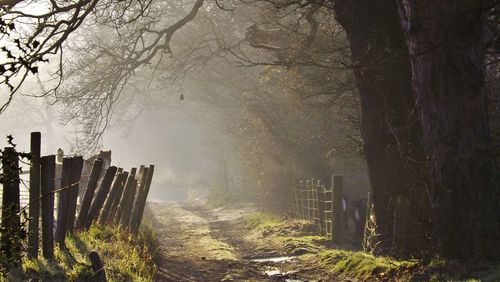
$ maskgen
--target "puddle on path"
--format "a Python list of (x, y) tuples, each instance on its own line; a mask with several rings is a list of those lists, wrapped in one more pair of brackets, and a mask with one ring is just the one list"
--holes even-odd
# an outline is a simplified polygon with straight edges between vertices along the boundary
[(290, 261), (298, 257), (296, 256), (283, 256), (279, 257), (262, 258), (256, 259), (251, 259), (251, 261), (256, 262), (263, 263), (268, 262), (277, 263), (281, 263)]
[(263, 273), (270, 277), (276, 276), (280, 277), (289, 276), (297, 272), (298, 271), (284, 271), (280, 269), (277, 267), (266, 267), (266, 269)]
[[(274, 266), (266, 266), (263, 274), (269, 277), (273, 278), (277, 278), (284, 279), (281, 281), (290, 282), (302, 282), (304, 281), (299, 279), (293, 278), (298, 271), (287, 271), (283, 270), (278, 267)], [(293, 260), (297, 258), (297, 256), (280, 256), (278, 257), (272, 257), (252, 259), (249, 261), (260, 263), (285, 263)]]
[(266, 269), (264, 272), (265, 275), (272, 278), (280, 278), (285, 279), (282, 281), (291, 282), (303, 282), (303, 280), (295, 279), (294, 280), (293, 275), (298, 272), (296, 271), (284, 271), (276, 267), (268, 266), (270, 267), (266, 267)]

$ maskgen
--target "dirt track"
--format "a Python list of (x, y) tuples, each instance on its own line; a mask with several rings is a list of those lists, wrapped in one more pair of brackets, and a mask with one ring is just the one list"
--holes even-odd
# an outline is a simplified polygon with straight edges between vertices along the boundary
[(254, 210), (250, 207), (233, 210), (223, 209), (210, 209), (193, 204), (160, 203), (162, 204), (150, 204), (151, 209), (155, 215), (155, 225), (160, 243), (160, 247), (157, 257), (158, 270), (155, 281), (341, 281), (330, 277), (317, 265), (301, 258), (285, 259), (279, 262), (258, 259), (267, 258), (273, 258), (294, 255), (287, 252), (285, 247), (267, 239), (265, 235), (256, 233), (243, 228), (242, 217)]

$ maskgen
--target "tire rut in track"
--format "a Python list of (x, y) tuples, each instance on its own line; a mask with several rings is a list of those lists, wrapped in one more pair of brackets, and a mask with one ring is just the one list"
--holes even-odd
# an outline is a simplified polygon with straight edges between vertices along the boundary
[[(261, 238), (249, 238), (248, 231), (243, 228), (242, 217), (254, 210), (250, 208), (228, 210), (224, 209), (210, 209), (200, 205), (183, 203), (163, 203), (149, 205), (155, 216), (154, 226), (157, 231), (160, 246), (156, 256), (157, 270), (155, 281), (341, 281), (337, 279), (324, 279), (319, 277), (326, 277), (322, 271), (315, 265), (298, 260), (294, 260), (278, 263), (266, 261), (260, 262), (251, 261), (252, 259), (282, 256), (286, 256), (281, 248)], [(282, 271), (289, 274), (271, 276), (266, 275), (265, 271)]]

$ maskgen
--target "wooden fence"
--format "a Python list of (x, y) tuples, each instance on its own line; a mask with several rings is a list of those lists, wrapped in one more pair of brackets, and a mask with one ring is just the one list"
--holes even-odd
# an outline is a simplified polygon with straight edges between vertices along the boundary
[(299, 180), (296, 184), (293, 190), (293, 212), (297, 217), (315, 222), (319, 229), (321, 234), (333, 240), (334, 243), (340, 244), (342, 241), (343, 219), (342, 213), (343, 211), (342, 203), (343, 187), (343, 176), (339, 175), (333, 175), (331, 185), (327, 186), (320, 181), (315, 179)]
[[(2, 154), (2, 167), (1, 182), (3, 186), (1, 193), (1, 218), (0, 259), (9, 266), (19, 266), (21, 262), (21, 242), (24, 225), (22, 221), (28, 219), (27, 258), (34, 258), (38, 257), (41, 242), (41, 255), (47, 259), (54, 259), (54, 242), (64, 249), (66, 235), (79, 230), (87, 229), (95, 222), (102, 224), (115, 224), (137, 236), (154, 172), (154, 165), (145, 166), (141, 165), (139, 171), (135, 168), (131, 168), (130, 172), (111, 165), (103, 171), (103, 160), (98, 158), (93, 161), (88, 177), (88, 181), (82, 181), (82, 170), (85, 160), (80, 156), (69, 156), (63, 157), (61, 151), (57, 156), (59, 163), (54, 155), (40, 156), (41, 137), (39, 132), (33, 132), (31, 136), (30, 154), (19, 153), (12, 147), (5, 147)], [(29, 158), (29, 180), (23, 180), (19, 168), (19, 161), (22, 156)], [(91, 261), (99, 263), (98, 254), (93, 252), (89, 255)], [(84, 189), (83, 198), (78, 206), (79, 189)], [(99, 272), (103, 272), (101, 268), (97, 267)], [(80, 187), (84, 182), (86, 187)]]

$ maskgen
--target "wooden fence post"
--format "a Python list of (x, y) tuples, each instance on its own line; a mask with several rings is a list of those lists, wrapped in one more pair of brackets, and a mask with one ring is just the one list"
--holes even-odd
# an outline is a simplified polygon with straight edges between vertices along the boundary
[(296, 211), (297, 213), (297, 217), (300, 218), (302, 217), (301, 202), (301, 189), (303, 181), (301, 180), (300, 179), (297, 183), (295, 195), (296, 195), (296, 203), (297, 207)]
[[(135, 175), (137, 171), (137, 168), (133, 167), (132, 167), (130, 172), (126, 180), (125, 181), (123, 189), (121, 194), (117, 202), (116, 209), (112, 218), (110, 219), (116, 224), (120, 224), (121, 218), (123, 215), (123, 210), (125, 205), (126, 205), (125, 201), (126, 202), (130, 200), (126, 198), (130, 198), (131, 192), (132, 187), (131, 186), (135, 180)], [(129, 190), (128, 192), (126, 191)]]
[(136, 176), (136, 180), (140, 181), (141, 178), (145, 167), (145, 165), (140, 165), (139, 170)]
[(311, 217), (312, 221), (316, 224), (319, 224), (317, 214), (317, 205), (316, 186), (317, 186), (316, 183), (320, 181), (319, 180), (315, 180), (311, 182), (311, 188), (310, 186), (311, 192), (310, 191), (311, 205)]
[(300, 209), (301, 219), (305, 219), (306, 217), (304, 198), (304, 195), (305, 187), (307, 187), (307, 179), (306, 181), (302, 181), (302, 182), (299, 188), (300, 202)]
[(123, 178), (116, 194), (109, 213), (107, 221), (110, 222), (114, 222), (114, 218), (115, 218), (118, 212), (119, 204), (123, 195), (125, 188), (126, 182), (128, 178), (128, 172), (124, 172), (123, 174)]
[(99, 215), (107, 196), (111, 185), (115, 175), (117, 171), (117, 167), (111, 165), (106, 171), (105, 175), (90, 207), (86, 222), (85, 223), (85, 228), (88, 229), (94, 220), (96, 220)]
[(89, 279), (90, 281), (99, 282), (106, 282), (107, 280), (106, 276), (103, 262), (100, 257), (98, 252), (94, 250), (89, 253), (88, 257), (91, 263), (92, 268), (93, 272), (93, 276)]
[(132, 213), (134, 201), (136, 194), (138, 183), (136, 179), (135, 179), (133, 175), (129, 175), (125, 186), (125, 190), (122, 198), (120, 204), (120, 211), (119, 215), (117, 219), (120, 225), (127, 227), (131, 226), (130, 225), (130, 221)]
[(300, 180), (298, 180), (293, 183), (293, 210), (294, 216), (298, 217), (298, 200), (297, 189), (299, 185)]
[(42, 210), (41, 214), (42, 220), (42, 256), (47, 259), (54, 259), (53, 240), (54, 212), (54, 196), (55, 174), (55, 156), (53, 155), (41, 157), (41, 178)]
[(333, 189), (331, 185), (329, 189), (325, 187), (323, 195), (324, 212), (325, 220), (325, 233), (327, 238), (331, 239), (332, 237), (332, 225), (333, 227), (332, 221), (333, 215), (332, 217), (333, 211)]
[(131, 219), (131, 230), (133, 234), (137, 234), (139, 229), (142, 218), (143, 212), (145, 207), (147, 196), (149, 189), (148, 182), (150, 186), (154, 170), (154, 166), (150, 165), (149, 167), (145, 167), (141, 176), (140, 187), (139, 187), (135, 201)]
[(314, 178), (311, 178), (309, 182), (309, 185), (307, 189), (307, 196), (308, 216), (308, 220), (312, 220), (314, 217), (313, 205), (311, 192), (314, 188), (314, 184), (315, 180)]
[(99, 158), (94, 160), (93, 164), (84, 194), (80, 210), (78, 216), (76, 226), (77, 229), (82, 229), (85, 225), (89, 211), (90, 206), (94, 197), (95, 192), (101, 172), (103, 164), (103, 160)]
[(77, 156), (73, 158), (70, 171), (70, 186), (68, 196), (68, 211), (66, 215), (67, 224), (67, 231), (71, 233), (74, 231), (76, 210), (79, 191), (79, 186), (81, 178), (82, 171), (83, 165), (83, 160), (82, 156)]
[(135, 177), (137, 170), (137, 168), (133, 167), (132, 167), (130, 172), (129, 175), (130, 176), (131, 176)]
[[(62, 165), (64, 156), (64, 152), (60, 147), (57, 151), (56, 156), (56, 161), (55, 180), (55, 184), (54, 188), (56, 191), (60, 189), (58, 188), (61, 188), (62, 174)], [(58, 202), (58, 198), (59, 197), (55, 198), (57, 201)], [(58, 206), (59, 204), (57, 202), (57, 204)]]
[(60, 148), (57, 149), (56, 158), (56, 162), (62, 164), (64, 156), (64, 151)]
[(343, 175), (332, 175), (333, 193), (333, 199), (332, 228), (332, 239), (334, 243), (339, 244), (342, 242), (342, 228), (343, 230), (342, 215), (343, 210), (342, 206), (343, 186)]
[(104, 205), (101, 212), (99, 219), (99, 223), (102, 224), (108, 223), (112, 212), (113, 206), (115, 201), (119, 201), (119, 199), (117, 199), (119, 193), (121, 197), (121, 190), (123, 189), (124, 183), (128, 174), (127, 172), (122, 172), (116, 174), (115, 178)]
[(305, 191), (304, 189), (305, 195), (305, 197), (302, 197), (305, 199), (306, 203), (305, 208), (304, 219), (310, 220), (309, 219), (310, 214), (309, 207), (309, 193), (310, 181), (308, 178), (306, 181)]
[(324, 234), (325, 232), (326, 226), (325, 219), (325, 215), (324, 210), (325, 212), (324, 203), (324, 186), (318, 184), (316, 187), (316, 193), (318, 205), (318, 212), (319, 224), (320, 234)]
[(2, 216), (2, 231), (0, 239), (0, 251), (3, 257), (1, 263), (5, 266), (21, 266), (21, 243), (19, 237), (21, 229), (20, 228), (20, 219), (19, 210), (20, 208), (19, 173), (18, 154), (13, 147), (5, 147), (3, 152), (2, 161), (3, 171)]
[(31, 132), (31, 139), (30, 150), (31, 154), (30, 171), (29, 196), (29, 218), (30, 218), (28, 230), (29, 231), (27, 256), (31, 259), (38, 257), (39, 241), (39, 225), (40, 203), (40, 162), (41, 140), (41, 136), (40, 132)]
[(61, 176), (61, 182), (60, 187), (58, 193), (57, 221), (56, 225), (55, 240), (60, 246), (61, 248), (64, 243), (67, 227), (67, 218), (66, 216), (68, 212), (68, 203), (70, 182), (71, 170), (73, 158), (64, 157), (63, 160)]

